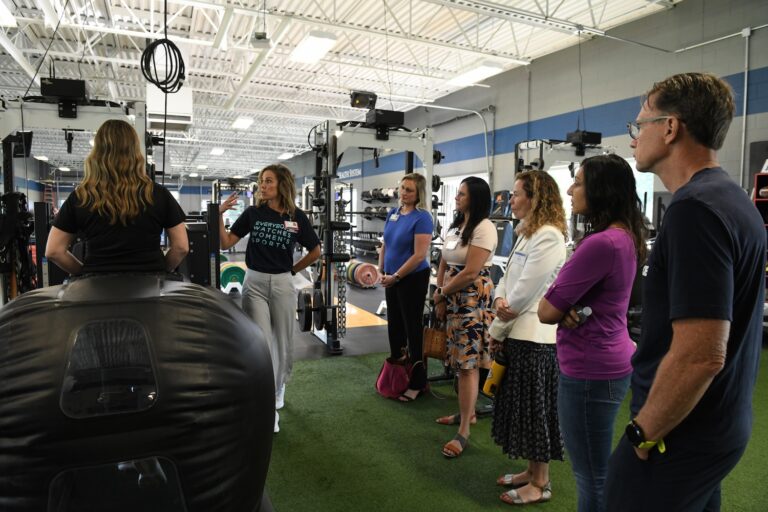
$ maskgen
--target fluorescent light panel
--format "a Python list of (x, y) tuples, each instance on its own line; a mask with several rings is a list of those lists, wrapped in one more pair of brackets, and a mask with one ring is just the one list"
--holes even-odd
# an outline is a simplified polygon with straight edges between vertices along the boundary
[(42, 155), (35, 155), (34, 158), (41, 161), (47, 162), (50, 159), (46, 156)]
[(189, 177), (194, 178), (198, 177), (199, 175), (198, 173), (192, 172), (193, 173), (189, 173)]
[(295, 155), (292, 153), (288, 152), (284, 152), (277, 157), (278, 160), (286, 160), (291, 158)]
[(337, 39), (334, 33), (316, 31), (312, 31), (294, 48), (289, 57), (291, 61), (310, 64), (315, 64), (321, 60), (333, 47), (336, 43)]
[(504, 71), (504, 67), (497, 63), (489, 61), (486, 61), (475, 67), (467, 70), (448, 81), (448, 85), (459, 86), (469, 86), (477, 83), (485, 79), (500, 73)]
[(200, 170), (204, 170), (208, 169), (208, 166), (206, 165), (197, 165), (197, 169)]
[(7, 6), (0, 0), (0, 26), (17, 27), (17, 23), (13, 15)]
[(212, 147), (210, 154), (215, 156), (219, 156), (223, 155), (225, 151), (224, 148), (214, 147), (213, 149)]
[(254, 118), (244, 117), (238, 117), (233, 123), (231, 127), (238, 130), (247, 130), (254, 122)]
[(59, 167), (58, 169), (61, 171), (66, 172), (70, 171), (70, 168), (66, 167)]

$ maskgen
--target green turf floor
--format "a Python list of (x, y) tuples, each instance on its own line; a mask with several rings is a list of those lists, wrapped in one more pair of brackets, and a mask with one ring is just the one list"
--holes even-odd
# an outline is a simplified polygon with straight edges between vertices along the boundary
[[(526, 463), (508, 459), (490, 439), (490, 418), (481, 419), (473, 428), (468, 447), (460, 459), (448, 460), (441, 455), (441, 446), (453, 436), (456, 428), (434, 424), (435, 417), (457, 411), (457, 403), (451, 385), (446, 383), (433, 385), (431, 394), (407, 404), (381, 398), (375, 392), (373, 384), (384, 355), (373, 354), (359, 357), (339, 357), (296, 362), (293, 379), (287, 388), (285, 408), (280, 411), (281, 432), (275, 436), (267, 489), (277, 512), (415, 511), (464, 512), (479, 510), (510, 510), (498, 499), (501, 489), (494, 484), (498, 474), (521, 471)], [(753, 435), (745, 456), (723, 484), (723, 512), (768, 512), (768, 403), (768, 351), (763, 351), (760, 376), (754, 400), (755, 416)], [(567, 461), (551, 463), (553, 501), (526, 508), (557, 512), (576, 511), (576, 487)], [(615, 426), (617, 439), (628, 417), (626, 401)]]

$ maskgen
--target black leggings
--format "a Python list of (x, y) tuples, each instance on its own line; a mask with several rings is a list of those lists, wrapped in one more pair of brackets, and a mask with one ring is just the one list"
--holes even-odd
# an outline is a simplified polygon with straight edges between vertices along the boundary
[(397, 284), (385, 289), (385, 294), (387, 309), (389, 342), (392, 358), (401, 358), (403, 348), (407, 346), (411, 361), (416, 364), (411, 375), (409, 389), (423, 389), (427, 383), (426, 372), (423, 362), (423, 327), (424, 307), (430, 275), (430, 268), (408, 274), (400, 280)]

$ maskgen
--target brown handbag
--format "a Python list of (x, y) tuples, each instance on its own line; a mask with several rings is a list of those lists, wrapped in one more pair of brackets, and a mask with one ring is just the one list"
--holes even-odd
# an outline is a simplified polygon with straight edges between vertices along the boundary
[(429, 357), (441, 360), (445, 360), (447, 355), (447, 333), (444, 323), (439, 323), (432, 327), (425, 327), (423, 335), (423, 353), (424, 357)]

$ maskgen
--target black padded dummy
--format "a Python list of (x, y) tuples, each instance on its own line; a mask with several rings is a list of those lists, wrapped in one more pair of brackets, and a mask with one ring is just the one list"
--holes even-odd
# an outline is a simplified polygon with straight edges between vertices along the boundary
[(85, 277), (66, 284), (25, 293), (0, 309), (0, 511), (138, 511), (241, 512), (264, 511), (262, 497), (271, 451), (274, 420), (274, 384), (270, 355), (262, 331), (222, 293), (194, 284), (167, 280), (162, 276), (125, 274)]

